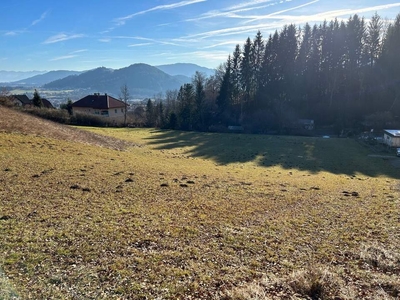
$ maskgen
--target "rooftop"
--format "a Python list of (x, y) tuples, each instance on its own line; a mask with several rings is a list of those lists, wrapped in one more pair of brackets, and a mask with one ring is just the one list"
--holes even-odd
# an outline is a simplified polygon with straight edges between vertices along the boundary
[(385, 129), (384, 131), (390, 135), (392, 136), (399, 137), (400, 137), (400, 129)]
[(94, 93), (96, 94), (89, 95), (77, 101), (72, 104), (73, 107), (87, 107), (95, 109), (101, 109), (118, 108), (125, 107), (125, 103), (113, 97), (106, 94), (102, 95), (99, 93)]

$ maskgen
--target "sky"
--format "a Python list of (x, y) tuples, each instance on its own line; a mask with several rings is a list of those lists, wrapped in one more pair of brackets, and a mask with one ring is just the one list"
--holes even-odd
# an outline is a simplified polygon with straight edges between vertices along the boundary
[(259, 29), (265, 39), (276, 30), (280, 30), (285, 24), (295, 24), (302, 27), (306, 22), (313, 24), (334, 19), (345, 20), (356, 13), (367, 20), (376, 12), (383, 18), (393, 20), (400, 11), (400, 2), (393, 0), (226, 0), (149, 0), (145, 1), (131, 0), (68, 0), (64, 1), (52, 0), (1, 0), (0, 5), (0, 70), (13, 71), (87, 70), (103, 66), (109, 68), (118, 69), (136, 63), (146, 63), (152, 65), (158, 65), (178, 63), (192, 63), (211, 68), (215, 68), (226, 60), (237, 44), (243, 45), (248, 36), (253, 39)]

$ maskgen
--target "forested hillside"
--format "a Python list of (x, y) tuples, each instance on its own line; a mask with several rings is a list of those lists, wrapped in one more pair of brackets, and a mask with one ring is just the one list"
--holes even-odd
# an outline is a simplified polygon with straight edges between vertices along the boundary
[(368, 21), (356, 15), (352, 16), (346, 21), (332, 20), (312, 27), (308, 24), (300, 28), (293, 24), (287, 25), (266, 38), (259, 31), (253, 40), (248, 38), (243, 46), (237, 45), (225, 64), (218, 69), (215, 76), (207, 79), (199, 74), (194, 78), (192, 83), (182, 86), (175, 98), (167, 97), (166, 107), (161, 107), (153, 112), (162, 116), (157, 118), (164, 126), (185, 129), (207, 129), (212, 124), (235, 125), (245, 125), (253, 131), (260, 132), (271, 130), (283, 132), (299, 119), (313, 119), (318, 126), (332, 126), (339, 132), (345, 129), (361, 129), (365, 127), (375, 128), (389, 126), (396, 126), (400, 112), (400, 15), (393, 21), (387, 21), (376, 14)]
[(155, 67), (141, 63), (133, 64), (127, 67), (114, 70), (103, 67), (88, 71), (78, 75), (69, 76), (49, 83), (44, 85), (44, 88), (51, 89), (88, 89), (96, 92), (107, 93), (115, 95), (119, 94), (121, 85), (126, 84), (130, 87), (132, 96), (139, 97), (146, 97), (164, 92), (169, 89), (175, 89), (185, 82), (187, 82), (187, 79), (183, 80), (182, 78), (172, 76), (165, 73)]

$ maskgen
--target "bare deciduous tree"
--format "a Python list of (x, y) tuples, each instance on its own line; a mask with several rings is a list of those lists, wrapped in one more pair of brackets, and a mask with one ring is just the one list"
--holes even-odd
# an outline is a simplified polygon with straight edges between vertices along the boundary
[(124, 115), (124, 126), (126, 126), (127, 114), (128, 100), (130, 99), (130, 95), (129, 90), (127, 84), (125, 84), (121, 86), (120, 91), (120, 100), (124, 102), (125, 106)]

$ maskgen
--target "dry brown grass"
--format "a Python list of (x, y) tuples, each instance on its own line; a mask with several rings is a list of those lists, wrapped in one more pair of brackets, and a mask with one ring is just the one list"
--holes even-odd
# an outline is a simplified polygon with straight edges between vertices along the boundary
[[(400, 298), (399, 262), (398, 257), (399, 253), (397, 249), (388, 250), (380, 246), (363, 245), (361, 253), (355, 255), (354, 260), (349, 260), (350, 265), (320, 265), (317, 263), (306, 268), (295, 271), (290, 274), (283, 277), (278, 277), (273, 274), (266, 275), (261, 279), (231, 289), (222, 294), (221, 299), (228, 299), (243, 300), (248, 299), (257, 300), (280, 299), (314, 299), (329, 300), (344, 299), (348, 300), (357, 299), (383, 300), (396, 299)], [(364, 265), (366, 262), (368, 266)]]
[[(92, 143), (76, 143), (54, 129), (54, 138), (42, 131), (43, 126), (32, 123), (21, 127), (17, 121), (14, 128), (1, 122), (0, 146), (0, 265), (8, 279), (7, 283), (24, 299), (304, 299), (317, 295), (330, 299), (393, 299), (399, 298), (397, 259), (400, 241), (398, 181), (395, 174), (388, 176), (387, 166), (375, 160), (351, 174), (343, 173), (363, 149), (347, 140), (334, 140), (321, 146), (314, 139), (277, 137), (271, 140), (260, 136), (191, 134), (191, 144), (186, 134), (170, 132), (174, 136), (174, 143), (160, 139), (160, 132), (144, 129), (89, 129), (96, 132), (125, 139), (128, 143), (143, 145), (116, 152), (112, 147), (99, 147)], [(233, 157), (255, 157), (250, 160), (221, 163), (220, 148), (214, 153), (210, 145), (237, 142), (238, 137), (245, 146), (232, 153)], [(305, 145), (306, 152), (302, 158), (294, 157), (296, 164), (290, 158), (288, 148), (298, 149), (300, 145)], [(260, 158), (254, 150), (257, 142), (265, 155), (264, 159), (276, 160), (278, 164), (260, 164)], [(335, 161), (325, 162), (335, 156), (350, 156), (335, 173), (325, 170), (335, 170)], [(319, 171), (307, 169), (317, 163), (321, 166)], [(276, 159), (272, 152), (284, 149)], [(317, 151), (322, 146), (326, 158)], [(335, 143), (341, 147), (330, 150)], [(366, 154), (362, 161), (369, 161)]]
[(0, 105), (0, 115), (2, 116), (0, 119), (0, 132), (15, 133), (20, 133), (32, 135), (43, 136), (51, 138), (95, 145), (108, 148), (122, 150), (134, 144), (122, 140), (92, 133), (72, 127), (59, 124), (27, 114)]

